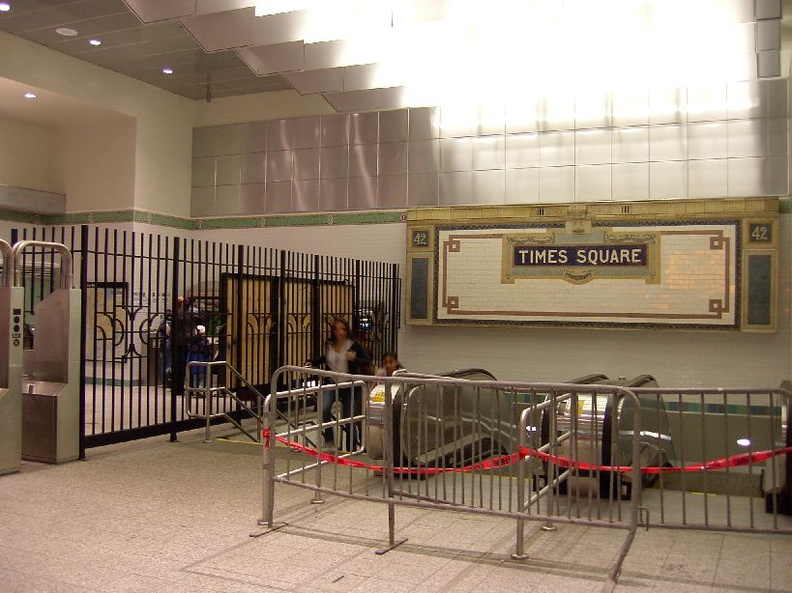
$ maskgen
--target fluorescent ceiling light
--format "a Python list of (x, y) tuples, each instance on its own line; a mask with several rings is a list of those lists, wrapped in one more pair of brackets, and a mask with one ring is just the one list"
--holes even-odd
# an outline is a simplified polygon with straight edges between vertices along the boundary
[(0, 12), (7, 12), (11, 10), (11, 6), (10, 3), (4, 2), (0, 2)]
[(34, 93), (32, 92), (28, 92), (24, 94), (24, 97), (27, 99), (36, 99), (37, 97), (38, 96)]

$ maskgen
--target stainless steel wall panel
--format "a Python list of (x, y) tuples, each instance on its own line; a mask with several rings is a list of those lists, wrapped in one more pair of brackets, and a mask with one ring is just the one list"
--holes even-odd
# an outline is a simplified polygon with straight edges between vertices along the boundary
[(349, 143), (349, 115), (343, 114), (335, 115), (321, 116), (320, 120), (321, 132), (321, 147), (339, 146), (346, 147)]
[(687, 198), (688, 177), (687, 161), (675, 162), (666, 161), (668, 162), (650, 162), (649, 167), (649, 199), (658, 199)]
[(759, 52), (767, 50), (781, 50), (781, 23), (780, 19), (763, 19), (756, 22), (756, 48)]
[(609, 201), (612, 197), (612, 164), (595, 164), (593, 165), (578, 165), (576, 169), (575, 194), (574, 201), (578, 202), (599, 201)]
[(268, 121), (256, 121), (247, 124), (247, 143), (246, 152), (265, 152), (267, 149), (267, 141)]
[(762, 121), (766, 130), (765, 135), (767, 139), (767, 155), (772, 157), (789, 155), (789, 129), (789, 122), (788, 118), (769, 118)]
[(207, 158), (193, 158), (192, 163), (192, 187), (204, 187), (215, 186), (216, 161), (215, 157), (209, 157)]
[(468, 137), (477, 135), (478, 129), (478, 107), (465, 105), (466, 106), (444, 106), (439, 109), (440, 117), (440, 138)]
[(472, 138), (442, 138), (440, 141), (440, 163), (442, 172), (461, 171), (471, 171), (473, 160), (473, 142)]
[(761, 195), (764, 184), (763, 183), (765, 159), (761, 158), (732, 158), (727, 161), (728, 173), (728, 197), (737, 197)]
[(319, 205), (319, 179), (314, 179), (310, 180), (297, 180), (292, 183), (292, 197), (291, 210), (294, 212), (314, 212), (318, 211)]
[(557, 167), (544, 167), (539, 170), (539, 201), (542, 203), (557, 203), (570, 202), (574, 201), (575, 191), (575, 167), (571, 166), (559, 166)]
[(633, 91), (616, 91), (611, 94), (611, 120), (613, 126), (649, 125), (649, 93), (648, 89), (642, 89)]
[(297, 150), (293, 151), (293, 180), (310, 180), (319, 179), (320, 175), (320, 148), (311, 148), (309, 149)]
[(766, 159), (763, 191), (761, 195), (765, 195), (776, 196), (789, 194), (789, 161), (787, 157), (769, 157)]
[(472, 195), (473, 203), (492, 205), (505, 203), (505, 170), (481, 170), (472, 172)]
[(327, 211), (346, 210), (348, 201), (348, 179), (346, 177), (338, 179), (320, 179), (319, 211)]
[(378, 146), (375, 144), (365, 144), (361, 145), (354, 145), (349, 148), (349, 177), (375, 177), (377, 173)]
[(283, 151), (271, 151), (267, 153), (266, 174), (266, 182), (283, 182), (292, 180), (293, 164), (293, 151), (285, 150)]
[(214, 215), (215, 201), (215, 186), (210, 187), (194, 187), (191, 191), (191, 202), (190, 213), (192, 217), (202, 217)]
[(510, 169), (529, 167), (538, 167), (540, 150), (539, 145), (539, 133), (517, 133), (505, 135), (505, 168)]
[(675, 123), (679, 124), (687, 122), (687, 88), (681, 88), (669, 89), (661, 88), (654, 88), (649, 90), (649, 121), (651, 125), (660, 124), (671, 124)]
[(254, 183), (262, 183), (266, 182), (266, 161), (267, 153), (253, 153), (245, 155), (242, 165), (241, 178), (241, 183), (245, 184)]
[(316, 148), (320, 146), (321, 126), (320, 117), (306, 117), (302, 118), (297, 118), (293, 120), (292, 128), (293, 146), (294, 149)]
[(269, 214), (274, 213), (287, 213), (291, 212), (291, 204), (292, 184), (289, 180), (285, 182), (269, 182), (266, 184), (265, 207), (265, 212)]
[(717, 122), (701, 123), (689, 123), (687, 128), (688, 140), (688, 150), (687, 157), (690, 159), (701, 159), (724, 158), (728, 157), (728, 122), (722, 121)]
[(611, 154), (613, 163), (634, 162), (644, 162), (649, 160), (649, 127), (635, 127), (617, 128), (612, 130), (612, 137)]
[(478, 125), (475, 131), (475, 135), (503, 135), (505, 132), (505, 105), (494, 102), (491, 104), (479, 106), (477, 119)]
[(728, 85), (725, 83), (711, 83), (703, 85), (693, 85), (687, 88), (687, 102), (688, 122), (699, 122), (723, 120), (727, 118), (728, 112), (727, 108), (728, 100)]
[(612, 119), (612, 110), (611, 97), (609, 93), (580, 93), (575, 98), (575, 129), (590, 128), (603, 128), (611, 125)]
[(612, 198), (615, 200), (645, 200), (649, 198), (649, 162), (638, 162), (636, 163), (630, 163), (614, 164), (612, 167)]
[(370, 177), (352, 177), (349, 179), (348, 198), (348, 203), (347, 208), (350, 210), (370, 210), (376, 208), (377, 200), (377, 179), (375, 175)]
[(216, 149), (216, 155), (224, 155), (241, 154), (247, 152), (247, 140), (249, 129), (247, 124), (236, 124), (232, 125), (221, 126), (217, 128)]
[(506, 124), (505, 125), (505, 133), (510, 133), (531, 132), (539, 130), (539, 126), (536, 101), (532, 99), (506, 104), (505, 109)]
[(349, 174), (349, 150), (348, 146), (331, 146), (327, 147), (323, 147), (320, 152), (320, 179), (333, 179), (346, 178)]
[(727, 119), (733, 120), (757, 118), (763, 116), (762, 85), (762, 81), (741, 81), (727, 84)]
[(437, 206), (439, 203), (439, 176), (437, 172), (431, 173), (412, 174), (408, 175), (408, 196), (407, 207), (432, 206)]
[(217, 154), (216, 149), (216, 140), (218, 132), (218, 127), (202, 127), (200, 128), (194, 128), (193, 132), (192, 153), (193, 158), (214, 156)]
[(293, 120), (289, 119), (283, 119), (281, 120), (274, 120), (269, 122), (267, 132), (267, 147), (268, 151), (276, 151), (289, 150), (293, 148)]
[(612, 162), (611, 135), (611, 129), (584, 129), (575, 132), (575, 164), (600, 164)]
[(408, 110), (408, 129), (410, 141), (435, 139), (440, 137), (439, 114), (439, 108), (430, 107), (428, 108), (412, 108)]
[(399, 110), (385, 111), (381, 112), (379, 116), (379, 143), (396, 142), (404, 142), (408, 140), (409, 136), (409, 130), (408, 128), (409, 118), (407, 109), (397, 109)]
[(225, 186), (221, 185), (217, 186), (215, 197), (215, 206), (214, 215), (219, 216), (237, 216), (242, 214), (241, 207), (241, 186), (237, 184), (235, 185), (229, 185)]
[(727, 125), (728, 143), (728, 157), (756, 157), (765, 156), (766, 152), (765, 131), (767, 127), (766, 120), (747, 120), (729, 121)]
[(349, 116), (350, 144), (356, 145), (359, 144), (374, 144), (378, 142), (379, 124), (379, 116), (378, 112), (369, 112), (367, 113), (354, 113)]
[(707, 160), (691, 160), (688, 164), (688, 198), (712, 198), (727, 196), (728, 186), (728, 163), (727, 159), (711, 159)]
[(505, 167), (505, 140), (504, 136), (489, 135), (491, 136), (483, 136), (472, 139), (472, 168), (479, 171), (486, 170), (503, 170)]
[(439, 205), (443, 206), (452, 205), (468, 205), (473, 203), (472, 186), (472, 171), (458, 171), (456, 172), (441, 172), (439, 178)]
[(377, 207), (383, 209), (405, 208), (407, 206), (408, 192), (408, 178), (406, 174), (400, 175), (379, 175), (377, 178)]
[(520, 169), (507, 169), (505, 172), (505, 202), (509, 204), (539, 203), (539, 168), (522, 168)]
[(253, 183), (249, 184), (243, 184), (240, 189), (240, 202), (243, 215), (260, 215), (265, 213), (265, 203), (266, 187), (265, 183)]
[(431, 139), (429, 140), (412, 140), (407, 144), (408, 154), (408, 174), (437, 173), (440, 169), (440, 139)]
[(762, 103), (765, 108), (763, 115), (771, 118), (788, 116), (788, 88), (789, 80), (786, 78), (782, 79), (770, 80), (761, 81)]
[(649, 128), (649, 160), (656, 161), (683, 160), (687, 157), (687, 127), (683, 125), (665, 125), (661, 126), (653, 126)]
[(221, 156), (216, 159), (216, 173), (215, 182), (218, 186), (223, 185), (237, 185), (241, 183), (241, 175), (245, 157), (244, 155), (234, 155), (230, 156)]
[(379, 147), (378, 168), (378, 174), (387, 176), (400, 175), (405, 176), (408, 171), (408, 142), (389, 142), (387, 143), (380, 143)]
[(540, 154), (540, 167), (548, 167), (564, 166), (574, 164), (575, 156), (575, 133), (570, 131), (564, 132), (549, 132), (540, 134), (539, 138)]
[(546, 95), (539, 104), (537, 112), (539, 125), (539, 130), (567, 130), (575, 128), (575, 97), (570, 94)]

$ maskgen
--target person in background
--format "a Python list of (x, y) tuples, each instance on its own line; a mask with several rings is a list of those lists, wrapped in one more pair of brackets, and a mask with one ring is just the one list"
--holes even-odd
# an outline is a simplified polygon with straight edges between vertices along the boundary
[(172, 369), (171, 366), (171, 347), (170, 340), (172, 317), (172, 309), (166, 309), (163, 319), (157, 331), (157, 338), (159, 341), (159, 347), (161, 367), (161, 379), (164, 387), (170, 386)]
[(383, 354), (381, 361), (381, 365), (375, 374), (378, 376), (392, 376), (395, 371), (404, 369), (403, 365), (399, 361), (396, 352), (390, 351)]
[(171, 386), (173, 395), (184, 395), (185, 373), (189, 346), (197, 331), (194, 317), (190, 311), (190, 300), (179, 294), (177, 298), (177, 306), (172, 321), (170, 338), (172, 343)]
[[(329, 370), (340, 373), (360, 374), (361, 369), (371, 368), (371, 357), (365, 348), (352, 337), (348, 323), (344, 319), (336, 318), (332, 322), (330, 336), (325, 345), (323, 354), (308, 362), (308, 366), (319, 367), (323, 366)], [(347, 387), (336, 390), (337, 400), (341, 402), (342, 417), (347, 419), (362, 412), (362, 392), (359, 387), (353, 388)], [(347, 451), (355, 451), (360, 444), (360, 423), (355, 423), (350, 432), (348, 423), (345, 427)], [(328, 390), (322, 400), (322, 420), (326, 423), (332, 421), (332, 407), (335, 402), (332, 391)], [(323, 429), (324, 450), (335, 450), (333, 427)]]

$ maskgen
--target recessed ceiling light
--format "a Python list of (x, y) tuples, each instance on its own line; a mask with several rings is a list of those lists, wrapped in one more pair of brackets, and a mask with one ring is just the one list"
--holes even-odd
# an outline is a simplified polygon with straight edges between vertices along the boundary
[(27, 99), (36, 99), (37, 97), (38, 96), (34, 93), (32, 92), (28, 92), (23, 96)]
[(10, 3), (6, 2), (0, 2), (0, 12), (6, 12), (10, 11), (11, 7)]
[(163, 67), (162, 70), (163, 74), (170, 75), (174, 72), (172, 68), (168, 67)]
[(61, 27), (54, 30), (60, 35), (69, 37), (73, 37), (79, 34), (77, 31), (73, 29), (65, 27)]
[(102, 44), (101, 40), (97, 39), (91, 39), (87, 42), (91, 45), (97, 47), (102, 45)]

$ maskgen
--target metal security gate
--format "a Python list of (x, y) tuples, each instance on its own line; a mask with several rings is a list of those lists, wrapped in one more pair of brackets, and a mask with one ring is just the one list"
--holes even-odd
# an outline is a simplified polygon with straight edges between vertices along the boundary
[[(278, 366), (302, 363), (318, 354), (334, 317), (345, 317), (377, 361), (387, 350), (396, 350), (401, 286), (398, 265), (298, 253), (267, 248), (85, 226), (13, 229), (10, 243), (26, 239), (64, 243), (73, 253), (76, 278), (83, 293), (83, 368), (81, 380), (84, 418), (81, 449), (168, 433), (174, 441), (178, 432), (202, 426), (186, 414), (183, 385), (209, 381), (246, 395), (240, 381), (224, 371), (207, 376), (185, 376), (187, 360), (226, 360), (263, 394), (269, 392), (269, 379)], [(51, 290), (58, 271), (33, 252), (23, 260), (26, 313)], [(26, 328), (30, 340), (35, 339), (35, 327)], [(240, 411), (232, 408), (222, 411), (232, 414)], [(191, 327), (185, 336), (180, 330)]]

